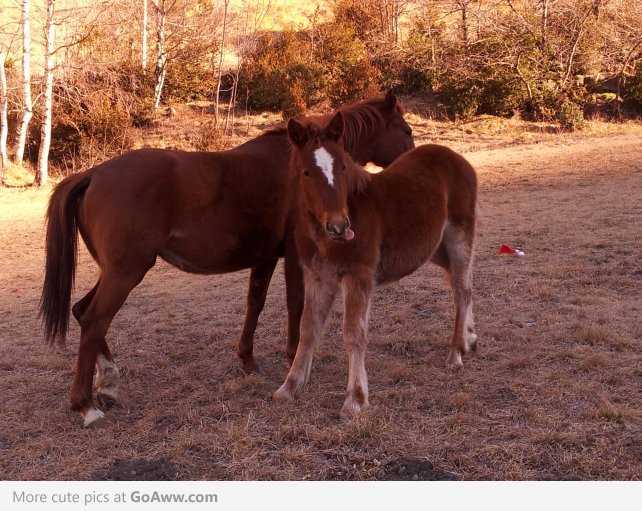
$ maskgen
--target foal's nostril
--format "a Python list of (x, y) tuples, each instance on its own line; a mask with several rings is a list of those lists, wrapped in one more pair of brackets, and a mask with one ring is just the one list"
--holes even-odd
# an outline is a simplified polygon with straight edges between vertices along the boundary
[(340, 234), (343, 232), (342, 231), (336, 224), (332, 224), (330, 221), (326, 222), (326, 231), (332, 234)]
[(343, 226), (340, 226), (330, 221), (327, 221), (325, 226), (326, 230), (329, 234), (334, 235), (340, 236), (347, 232), (351, 225), (349, 218), (345, 216)]

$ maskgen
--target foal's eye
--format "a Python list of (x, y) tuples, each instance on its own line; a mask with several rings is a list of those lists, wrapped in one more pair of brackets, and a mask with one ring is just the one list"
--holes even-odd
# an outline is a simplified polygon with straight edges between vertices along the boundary
[(310, 176), (310, 172), (306, 169), (303, 170), (303, 175), (307, 177), (309, 177)]

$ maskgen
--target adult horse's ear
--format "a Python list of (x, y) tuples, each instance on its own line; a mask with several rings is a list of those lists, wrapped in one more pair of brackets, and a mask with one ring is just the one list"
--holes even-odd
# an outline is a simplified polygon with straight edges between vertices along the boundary
[(384, 104), (386, 108), (390, 110), (394, 109), (397, 103), (397, 99), (393, 91), (389, 90), (386, 95), (384, 99)]
[(336, 142), (338, 142), (342, 136), (344, 131), (344, 119), (343, 115), (341, 111), (337, 111), (336, 113), (327, 126), (325, 131), (326, 137)]
[(306, 143), (308, 139), (308, 130), (299, 122), (292, 118), (289, 121), (287, 127), (288, 135), (290, 139), (295, 145), (299, 147), (303, 147)]

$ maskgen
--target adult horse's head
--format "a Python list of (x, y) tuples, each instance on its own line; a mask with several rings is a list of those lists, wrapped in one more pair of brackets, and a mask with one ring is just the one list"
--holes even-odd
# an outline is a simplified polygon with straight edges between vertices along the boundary
[(345, 149), (352, 157), (354, 161), (362, 165), (371, 162), (383, 168), (391, 163), (400, 155), (415, 147), (411, 128), (404, 118), (404, 111), (393, 92), (389, 91), (384, 98), (372, 99), (341, 108), (344, 118), (344, 132), (343, 141)]
[(291, 119), (288, 124), (288, 135), (293, 146), (292, 164), (298, 173), (302, 192), (302, 199), (307, 210), (307, 218), (313, 222), (318, 230), (328, 235), (331, 239), (349, 241), (355, 237), (348, 214), (348, 198), (351, 194), (363, 190), (368, 182), (368, 174), (357, 166), (343, 148), (342, 140), (345, 128), (344, 115), (339, 110), (324, 128), (309, 119), (297, 120)]

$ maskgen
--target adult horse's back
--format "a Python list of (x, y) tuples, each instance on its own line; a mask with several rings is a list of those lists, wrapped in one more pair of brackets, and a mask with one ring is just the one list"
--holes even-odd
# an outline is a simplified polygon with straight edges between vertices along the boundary
[[(184, 271), (203, 274), (224, 273), (252, 267), (246, 320), (238, 347), (244, 370), (249, 371), (256, 367), (252, 353), (252, 339), (278, 257), (285, 256), (289, 327), (286, 354), (292, 361), (298, 344), (299, 324), (303, 303), (302, 278), (293, 237), (293, 202), (297, 187), (289, 162), (289, 154), (286, 130), (274, 130), (229, 151), (209, 153), (145, 149), (130, 152), (62, 181), (53, 192), (47, 213), (46, 270), (41, 306), (47, 340), (64, 339), (67, 332), (71, 294), (76, 264), (77, 231), (101, 269), (98, 283), (71, 309), (82, 330), (77, 365), (71, 392), (71, 408), (81, 412), (87, 426), (104, 415), (94, 406), (92, 392), (94, 366), (98, 370), (96, 384), (98, 400), (105, 409), (117, 399), (119, 374), (105, 339), (109, 325), (133, 288), (140, 282), (159, 256)], [(389, 93), (384, 99), (367, 101), (343, 109), (347, 122), (346, 148), (361, 162), (370, 161), (384, 165), (413, 146), (411, 132), (393, 95)]]

